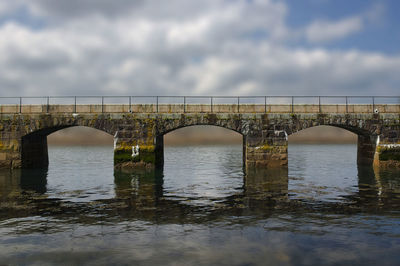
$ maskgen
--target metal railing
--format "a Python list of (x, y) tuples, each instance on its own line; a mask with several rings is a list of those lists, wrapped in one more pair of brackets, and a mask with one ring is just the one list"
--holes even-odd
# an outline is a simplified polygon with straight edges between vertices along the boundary
[[(163, 112), (162, 107), (174, 105), (180, 107), (180, 112), (191, 112), (190, 107), (197, 106), (205, 106), (209, 109), (201, 109), (202, 112), (218, 112), (216, 107), (225, 106), (231, 106), (230, 112), (247, 112), (249, 105), (257, 106), (255, 112), (266, 113), (271, 112), (271, 106), (285, 106), (290, 108), (281, 112), (293, 113), (301, 111), (299, 106), (312, 106), (315, 113), (325, 112), (326, 106), (340, 106), (344, 108), (342, 112), (345, 113), (356, 112), (350, 107), (359, 106), (363, 106), (368, 108), (367, 112), (377, 112), (376, 107), (384, 105), (400, 105), (400, 96), (35, 96), (33, 97), (0, 97), (0, 113), (24, 113), (24, 106), (41, 106), (39, 113), (47, 113), (58, 112), (51, 107), (56, 105), (73, 107), (67, 110), (73, 113), (79, 112), (78, 107), (84, 105), (91, 105), (96, 107), (96, 112), (107, 112), (106, 107), (110, 105), (121, 105), (129, 107), (124, 112), (135, 112), (133, 107), (138, 105), (145, 106), (151, 105), (153, 108), (146, 108), (147, 112)], [(5, 106), (9, 108), (1, 108)]]

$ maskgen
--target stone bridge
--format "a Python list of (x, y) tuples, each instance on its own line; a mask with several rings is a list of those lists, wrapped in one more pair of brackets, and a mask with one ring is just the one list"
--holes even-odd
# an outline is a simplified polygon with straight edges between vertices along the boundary
[(245, 168), (266, 168), (287, 167), (288, 135), (310, 127), (325, 125), (339, 127), (350, 131), (358, 135), (358, 165), (381, 165), (399, 167), (400, 163), (400, 104), (324, 104), (244, 104), (214, 104), (208, 104), (88, 104), (72, 104), (0, 105), (0, 168), (40, 168), (48, 166), (47, 136), (58, 130), (74, 126), (85, 126), (104, 131), (114, 136), (114, 163), (116, 168), (163, 167), (163, 136), (167, 133), (180, 128), (196, 125), (210, 125), (222, 127), (240, 133), (243, 137), (243, 157)]

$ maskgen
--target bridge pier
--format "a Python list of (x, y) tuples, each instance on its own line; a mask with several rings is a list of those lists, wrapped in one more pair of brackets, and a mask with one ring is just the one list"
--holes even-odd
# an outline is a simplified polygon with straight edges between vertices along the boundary
[(47, 135), (41, 134), (29, 134), (21, 138), (21, 163), (22, 168), (46, 168), (49, 163), (48, 156)]
[(120, 122), (119, 129), (114, 136), (114, 168), (118, 170), (122, 170), (150, 168), (161, 168), (163, 165), (163, 137), (156, 134), (155, 119), (142, 119), (144, 120), (132, 121), (128, 120)]
[(363, 135), (358, 135), (357, 154), (357, 164), (361, 166), (370, 166), (373, 164), (376, 151), (376, 146), (377, 136), (371, 135), (367, 136)]
[(252, 168), (272, 168), (287, 167), (288, 163), (288, 142), (286, 132), (282, 130), (263, 130), (253, 132), (245, 137), (245, 142), (243, 143), (245, 152), (244, 151), (245, 165), (247, 169)]
[(7, 132), (1, 132), (0, 139), (0, 169), (8, 169), (21, 168), (22, 164), (21, 153), (21, 141), (15, 136), (13, 136), (13, 133)]
[(376, 151), (373, 162), (375, 166), (384, 167), (396, 168), (400, 168), (400, 127), (399, 123), (394, 125), (384, 126), (381, 130), (381, 134), (377, 137), (376, 142)]

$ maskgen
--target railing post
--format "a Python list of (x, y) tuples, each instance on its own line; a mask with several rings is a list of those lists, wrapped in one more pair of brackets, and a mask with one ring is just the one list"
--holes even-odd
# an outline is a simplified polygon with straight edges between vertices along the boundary
[(319, 113), (321, 113), (321, 98), (322, 97), (318, 96), (318, 101), (319, 109)]
[(210, 98), (211, 102), (211, 114), (213, 111), (213, 97)]
[(268, 97), (264, 96), (264, 100), (265, 108), (264, 112), (267, 113), (267, 98)]
[(348, 98), (349, 97), (345, 96), (346, 109), (346, 113), (348, 113)]
[(159, 110), (159, 98), (160, 97), (156, 96), (156, 111), (158, 114)]
[(19, 106), (20, 108), (19, 109), (19, 113), (22, 113), (22, 97), (19, 97), (20, 102)]
[(131, 100), (131, 96), (129, 96), (129, 112), (132, 112), (132, 107)]
[(74, 97), (74, 111), (72, 112), (76, 113), (77, 97), (75, 95)]
[(104, 113), (104, 96), (101, 97), (102, 103), (102, 113)]
[(47, 113), (49, 113), (49, 96), (47, 96)]
[(237, 97), (237, 106), (238, 104), (237, 110), (239, 114), (240, 111), (240, 97)]
[(374, 114), (375, 110), (375, 98), (373, 95), (372, 100), (372, 111)]
[(186, 111), (186, 98), (184, 95), (183, 99), (184, 101), (183, 106), (184, 104), (183, 108), (184, 106), (184, 114)]
[(294, 113), (294, 96), (291, 96), (291, 112)]

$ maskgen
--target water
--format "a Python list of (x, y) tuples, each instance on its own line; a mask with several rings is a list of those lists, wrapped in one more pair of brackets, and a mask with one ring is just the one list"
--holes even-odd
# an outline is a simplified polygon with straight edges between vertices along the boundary
[(50, 165), (48, 170), (0, 171), (0, 265), (159, 265), (370, 265), (400, 265), (400, 172), (356, 167), (356, 145), (289, 145), (289, 170), (242, 173), (242, 146), (166, 147), (164, 172), (141, 171), (134, 173), (113, 173), (113, 150), (108, 147), (53, 147), (49, 149)]

